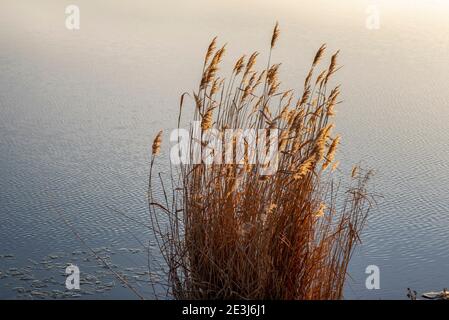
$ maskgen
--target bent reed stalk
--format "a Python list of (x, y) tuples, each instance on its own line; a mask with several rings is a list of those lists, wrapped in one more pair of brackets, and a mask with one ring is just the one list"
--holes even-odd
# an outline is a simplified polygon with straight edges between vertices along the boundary
[[(176, 299), (341, 299), (349, 261), (371, 206), (371, 198), (365, 189), (371, 173), (354, 166), (348, 187), (343, 188), (333, 177), (338, 165), (334, 158), (341, 136), (332, 136), (334, 109), (338, 103), (339, 86), (329, 90), (329, 81), (338, 69), (336, 52), (331, 58), (330, 63), (315, 79), (313, 75), (325, 53), (326, 45), (321, 46), (315, 56), (300, 96), (295, 98), (293, 90), (280, 91), (279, 70), (280, 64), (271, 64), (271, 55), (279, 37), (279, 27), (276, 23), (270, 44), (269, 62), (265, 70), (255, 71), (258, 52), (239, 58), (234, 67), (229, 82), (218, 76), (218, 69), (225, 52), (225, 45), (217, 50), (217, 38), (213, 39), (207, 51), (200, 83), (197, 91), (193, 93), (195, 109), (193, 119), (201, 122), (201, 131), (213, 128), (223, 131), (230, 128), (278, 129), (278, 169), (273, 175), (261, 175), (256, 165), (248, 163), (246, 155), (242, 164), (181, 164), (177, 170), (172, 169), (170, 189), (158, 177), (162, 192), (160, 201), (155, 200), (154, 189), (155, 180), (150, 173), (149, 196), (150, 218), (159, 249), (166, 264), (169, 294)], [(161, 131), (153, 143), (150, 172), (161, 145)], [(180, 103), (179, 126), (184, 99), (187, 94), (183, 94)]]

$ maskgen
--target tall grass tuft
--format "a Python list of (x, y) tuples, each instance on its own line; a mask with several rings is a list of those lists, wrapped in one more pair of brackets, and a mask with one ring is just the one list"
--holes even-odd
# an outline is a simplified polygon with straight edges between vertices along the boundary
[[(159, 177), (157, 183), (162, 186), (161, 200), (155, 200), (155, 180), (150, 172), (149, 191), (150, 217), (159, 248), (165, 261), (170, 295), (177, 299), (341, 299), (349, 262), (371, 205), (366, 186), (371, 173), (355, 167), (348, 178), (350, 182), (345, 186), (334, 178), (338, 163), (334, 159), (341, 137), (333, 134), (333, 118), (340, 91), (339, 87), (329, 88), (331, 77), (339, 68), (337, 62), (338, 52), (331, 56), (330, 64), (315, 77), (315, 71), (324, 57), (326, 46), (321, 47), (314, 58), (300, 95), (296, 97), (292, 90), (281, 91), (279, 77), (280, 64), (271, 64), (271, 57), (280, 36), (279, 27), (276, 23), (270, 43), (269, 61), (266, 68), (260, 71), (255, 69), (258, 52), (239, 58), (228, 81), (218, 76), (219, 67), (224, 55), (225, 47), (217, 48), (217, 39), (213, 40), (207, 51), (200, 83), (196, 92), (192, 95), (195, 106), (192, 118), (200, 122), (203, 133), (212, 128), (222, 131), (229, 128), (278, 129), (278, 170), (272, 175), (263, 175), (257, 165), (249, 163), (247, 153), (241, 162), (233, 164), (184, 164), (173, 170), (170, 188)], [(161, 133), (156, 137), (152, 150), (151, 173), (161, 142)], [(180, 120), (185, 95), (181, 96)], [(238, 147), (233, 139), (233, 149)]]

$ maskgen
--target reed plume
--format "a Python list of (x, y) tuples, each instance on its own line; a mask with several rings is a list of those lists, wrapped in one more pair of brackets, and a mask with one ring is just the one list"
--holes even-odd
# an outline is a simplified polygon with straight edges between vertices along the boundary
[(152, 155), (155, 156), (159, 154), (160, 152), (161, 145), (162, 141), (162, 131), (163, 130), (159, 131), (155, 138), (154, 138), (152, 146)]
[(276, 22), (275, 27), (274, 26), (271, 42), (271, 48), (275, 48), (274, 47), (278, 39), (280, 33), (279, 26), (278, 22)]
[[(177, 299), (341, 299), (349, 261), (373, 200), (367, 192), (367, 185), (371, 172), (356, 166), (348, 177), (348, 184), (344, 187), (334, 174), (342, 174), (335, 159), (341, 136), (332, 134), (334, 109), (338, 103), (339, 86), (330, 90), (329, 81), (338, 69), (337, 54), (332, 55), (330, 65), (314, 79), (314, 70), (324, 57), (326, 46), (321, 46), (315, 56), (302, 93), (295, 95), (293, 90), (282, 90), (279, 79), (281, 64), (271, 64), (271, 52), (278, 40), (280, 31), (277, 22), (271, 37), (269, 65), (261, 71), (256, 70), (257, 51), (246, 60), (244, 55), (235, 63), (229, 82), (217, 77), (219, 65), (224, 55), (224, 47), (217, 50), (215, 37), (208, 49), (198, 91), (193, 94), (192, 118), (201, 120), (202, 134), (211, 128), (221, 132), (231, 128), (265, 130), (255, 140), (258, 145), (268, 145), (271, 130), (278, 132), (277, 170), (268, 174), (263, 174), (270, 162), (252, 164), (249, 152), (251, 145), (247, 140), (238, 142), (236, 138), (223, 142), (233, 151), (243, 147), (245, 156), (239, 161), (233, 152), (233, 161), (225, 163), (226, 154), (215, 164), (185, 163), (172, 170), (170, 184), (159, 181), (161, 187), (156, 189), (152, 176), (153, 161), (150, 170), (149, 193), (150, 217), (159, 248), (166, 265), (169, 295)], [(160, 153), (161, 131), (153, 142), (153, 155)], [(190, 137), (189, 154), (193, 153), (194, 137)]]

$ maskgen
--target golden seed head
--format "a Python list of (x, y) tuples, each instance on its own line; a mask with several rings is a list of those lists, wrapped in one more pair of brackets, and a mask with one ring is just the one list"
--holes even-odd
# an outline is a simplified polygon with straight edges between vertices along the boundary
[(334, 104), (330, 104), (327, 109), (327, 116), (329, 116), (330, 117), (335, 115), (335, 113), (334, 109), (335, 105)]
[(269, 69), (267, 73), (267, 80), (269, 84), (276, 82), (277, 82), (278, 77), (278, 73), (280, 65), (281, 64), (273, 64)]
[(323, 203), (321, 203), (316, 213), (315, 214), (316, 217), (320, 217), (324, 216), (325, 212), (325, 211), (327, 208), (327, 206)]
[(216, 43), (217, 37), (214, 37), (209, 46), (207, 50), (205, 59), (205, 63), (206, 65), (208, 61), (211, 56), (215, 50), (216, 48)]
[(319, 84), (324, 78), (327, 72), (327, 70), (323, 70), (318, 76), (316, 80), (315, 85)]
[(233, 71), (235, 74), (236, 75), (240, 74), (245, 65), (244, 61), (245, 57), (245, 55), (242, 55), (237, 61), (234, 67)]
[(309, 86), (311, 78), (312, 78), (313, 73), (313, 69), (312, 67), (309, 71), (309, 72), (304, 82), (304, 88), (307, 88)]
[(221, 61), (224, 54), (226, 45), (223, 46), (223, 47), (216, 52), (210, 64), (203, 74), (203, 76), (201, 82), (201, 87), (203, 88), (211, 82), (215, 77), (216, 73), (218, 70), (218, 66)]
[(298, 102), (296, 106), (299, 107), (305, 104), (309, 99), (311, 94), (310, 87), (308, 86), (304, 91), (304, 92), (300, 100), (298, 100)]
[(289, 136), (289, 131), (287, 130), (283, 130), (279, 138), (279, 146), (278, 148), (280, 152), (284, 151), (286, 146), (288, 142)]
[(332, 161), (334, 156), (337, 149), (338, 144), (339, 144), (341, 139), (340, 135), (337, 135), (333, 141), (329, 149), (329, 150), (328, 154)]
[(212, 55), (212, 54), (215, 50), (217, 41), (217, 37), (213, 38), (207, 49), (205, 61), (206, 64), (207, 62)]
[(153, 142), (152, 149), (152, 155), (158, 155), (160, 152), (160, 148), (162, 140), (162, 129), (156, 136)]
[(213, 117), (213, 107), (210, 107), (206, 112), (203, 117), (201, 123), (201, 127), (204, 132), (212, 127)]
[(326, 160), (324, 164), (323, 165), (323, 170), (325, 170), (330, 164), (333, 160), (337, 149), (337, 147), (340, 142), (340, 136), (338, 135), (332, 142), (329, 148), (328, 152), (326, 156)]
[(314, 151), (316, 158), (315, 158), (317, 162), (321, 161), (324, 157), (324, 155), (326, 147), (326, 141), (329, 136), (330, 132), (333, 128), (333, 124), (330, 124), (325, 127), (321, 129), (318, 135), (316, 142)]
[[(288, 110), (290, 103), (289, 103), (285, 105), (282, 109), (279, 116), (281, 118), (279, 119), (288, 120), (289, 114), (289, 108)], [(290, 98), (291, 100), (291, 97)]]
[(257, 59), (257, 57), (259, 54), (258, 52), (254, 52), (249, 58), (246, 67), (245, 71), (245, 75), (249, 73), (251, 71), (255, 64)]
[(248, 84), (245, 88), (243, 92), (243, 94), (241, 98), (241, 101), (244, 101), (252, 92), (252, 88), (250, 84)]
[(304, 176), (312, 170), (315, 162), (313, 158), (313, 156), (302, 163), (299, 167), (298, 171), (294, 174), (293, 178), (296, 180), (303, 178)]
[(212, 85), (210, 92), (210, 96), (212, 97), (218, 90), (220, 86), (221, 81), (220, 80), (218, 77), (217, 79), (215, 79)]
[(280, 85), (279, 81), (278, 83), (274, 83), (270, 86), (268, 94), (270, 96), (274, 95), (277, 91)]
[(319, 49), (316, 54), (312, 64), (312, 67), (314, 67), (318, 64), (322, 57), (326, 48), (326, 44), (323, 44)]
[(277, 21), (274, 28), (271, 41), (271, 48), (275, 48), (274, 47), (278, 39), (280, 31), (279, 29), (279, 25)]
[(336, 72), (337, 68), (337, 59), (339, 52), (338, 50), (331, 58), (331, 62), (327, 71), (327, 76), (326, 74), (325, 82), (327, 82), (329, 80), (330, 76), (334, 74)]

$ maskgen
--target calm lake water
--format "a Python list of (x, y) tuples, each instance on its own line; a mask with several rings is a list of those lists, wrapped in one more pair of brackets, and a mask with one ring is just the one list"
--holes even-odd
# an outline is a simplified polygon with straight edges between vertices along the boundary
[[(272, 58), (282, 63), (281, 78), (285, 87), (300, 88), (316, 49), (324, 42), (332, 52), (341, 48), (340, 63), (344, 66), (335, 78), (342, 86), (344, 103), (338, 107), (337, 130), (344, 137), (339, 155), (345, 169), (358, 162), (377, 171), (372, 188), (383, 196), (369, 218), (362, 242), (351, 261), (345, 297), (351, 299), (404, 299), (407, 286), (421, 292), (449, 287), (449, 3), (445, 1), (354, 0), (272, 1), (216, 1), (94, 0), (61, 1), (1, 0), (0, 13), (0, 298), (80, 297), (65, 290), (64, 269), (69, 262), (81, 269), (82, 298), (135, 298), (132, 292), (125, 288), (93, 258), (65, 222), (73, 226), (80, 237), (106, 259), (148, 298), (152, 297), (147, 274), (147, 246), (154, 250), (151, 233), (145, 226), (148, 222), (146, 194), (150, 144), (157, 130), (175, 128), (180, 93), (197, 88), (205, 48), (214, 35), (229, 45), (225, 64), (230, 63), (243, 53), (261, 52), (260, 61), (264, 61), (274, 21), (281, 23), (281, 38)], [(65, 28), (65, 6), (78, 4), (81, 11), (81, 30), (72, 32)], [(380, 290), (366, 290), (365, 267), (376, 264), (380, 269)], [(380, 14), (380, 28), (372, 31), (366, 27), (366, 20), (372, 9), (375, 4)], [(153, 255), (150, 264), (157, 265), (159, 259)]]

